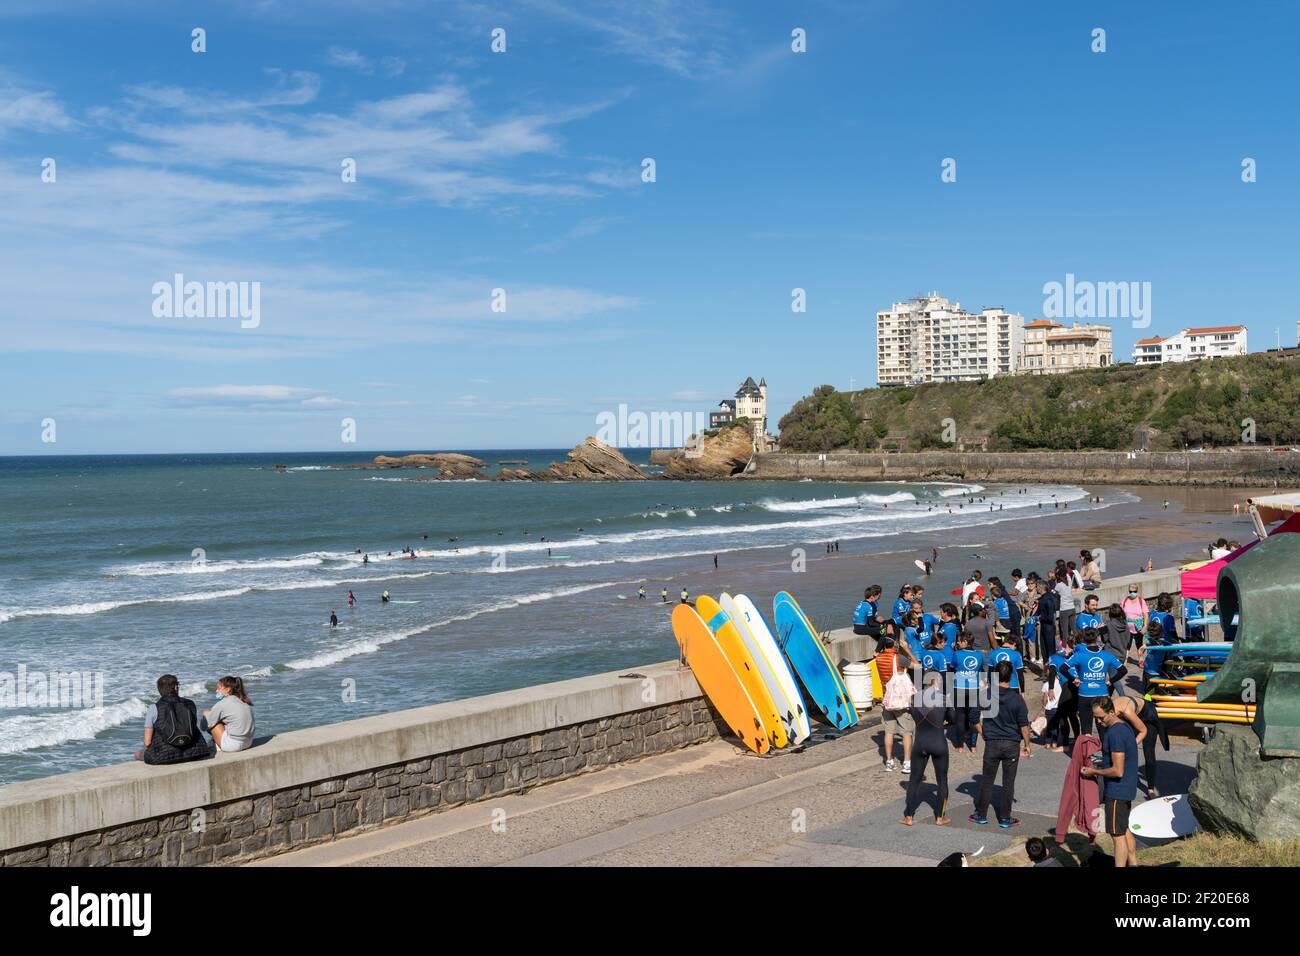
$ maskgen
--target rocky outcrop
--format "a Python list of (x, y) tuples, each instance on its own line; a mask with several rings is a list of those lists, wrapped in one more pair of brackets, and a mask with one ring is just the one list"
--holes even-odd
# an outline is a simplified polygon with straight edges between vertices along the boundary
[(562, 480), (643, 480), (648, 478), (642, 470), (631, 463), (616, 449), (590, 436), (568, 453), (566, 462), (551, 463), (549, 470), (553, 476)]
[(742, 425), (723, 429), (711, 436), (705, 436), (699, 450), (688, 449), (682, 454), (671, 458), (666, 464), (664, 473), (665, 477), (677, 479), (708, 479), (729, 477), (741, 473), (751, 460), (753, 439), (750, 430)]
[(438, 473), (438, 478), (451, 480), (475, 478), (480, 479), (485, 477), (481, 470), (485, 465), (484, 461), (469, 455), (458, 453), (436, 453), (432, 454), (415, 454), (398, 457), (378, 455), (369, 463), (352, 466), (363, 469), (435, 469)]
[(502, 468), (498, 476), (498, 480), (515, 481), (590, 481), (645, 480), (649, 477), (639, 468), (631, 463), (616, 449), (590, 436), (568, 453), (566, 462), (552, 462), (546, 471)]
[(1253, 730), (1245, 726), (1219, 725), (1198, 758), (1197, 775), (1189, 790), (1189, 798), (1193, 812), (1203, 828), (1212, 832), (1231, 834), (1259, 842), (1285, 841), (1300, 838), (1300, 758), (1282, 757), (1265, 758), (1260, 755), (1260, 739)]
[(549, 479), (549, 473), (545, 472), (531, 471), (527, 469), (519, 468), (515, 469), (509, 468), (501, 468), (497, 476), (497, 480), (508, 481), (544, 481)]

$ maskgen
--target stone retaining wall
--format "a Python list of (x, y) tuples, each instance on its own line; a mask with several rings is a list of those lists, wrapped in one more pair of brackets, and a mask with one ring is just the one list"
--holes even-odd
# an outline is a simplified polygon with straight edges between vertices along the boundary
[(536, 785), (594, 770), (611, 764), (679, 748), (720, 736), (718, 726), (704, 698), (696, 698), (547, 731), (274, 791), (184, 812), (164, 815), (9, 851), (0, 858), (2, 866), (182, 866), (243, 861), (330, 840), (344, 835), (501, 794), (524, 791)]
[(1200, 452), (1148, 452), (1129, 459), (1127, 452), (1086, 451), (1074, 452), (963, 452), (941, 451), (891, 453), (770, 453), (755, 455), (755, 469), (745, 477), (763, 479), (882, 480), (916, 480), (1035, 481), (1078, 484), (1170, 484), (1275, 487), (1300, 485), (1300, 453), (1251, 448)]

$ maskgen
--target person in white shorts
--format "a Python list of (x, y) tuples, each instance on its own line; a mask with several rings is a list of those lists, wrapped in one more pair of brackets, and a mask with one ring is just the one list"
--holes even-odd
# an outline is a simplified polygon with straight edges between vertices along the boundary
[(212, 736), (218, 750), (224, 752), (236, 752), (248, 749), (252, 746), (255, 730), (255, 722), (252, 703), (246, 693), (242, 677), (226, 676), (219, 679), (217, 689), (219, 700), (214, 707), (204, 710), (204, 727)]

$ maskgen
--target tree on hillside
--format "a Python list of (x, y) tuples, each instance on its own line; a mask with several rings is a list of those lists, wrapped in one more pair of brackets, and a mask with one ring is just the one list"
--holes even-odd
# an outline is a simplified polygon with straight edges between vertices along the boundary
[(853, 444), (858, 425), (857, 414), (848, 396), (837, 392), (832, 385), (822, 385), (815, 389), (812, 395), (801, 399), (779, 422), (781, 448), (787, 450), (825, 452)]

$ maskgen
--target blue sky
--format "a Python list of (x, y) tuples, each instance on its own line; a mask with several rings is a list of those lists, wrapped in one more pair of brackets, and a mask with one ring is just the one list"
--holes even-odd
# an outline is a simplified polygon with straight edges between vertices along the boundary
[[(1300, 15), (1290, 3), (687, 2), (683, 0), (479, 3), (338, 2), (146, 3), (6, 0), (0, 25), (0, 454), (340, 449), (340, 419), (355, 418), (360, 449), (569, 446), (594, 431), (602, 410), (707, 411), (748, 375), (767, 377), (774, 419), (817, 384), (874, 384), (874, 311), (930, 289), (975, 308), (994, 304), (1040, 317), (1046, 281), (1151, 281), (1151, 328), (1116, 322), (1116, 357), (1127, 358), (1137, 337), (1232, 321), (1249, 324), (1252, 350), (1295, 343), (1298, 138), (1293, 46)], [(261, 282), (261, 324), (244, 329), (236, 319), (154, 317), (152, 285), (179, 272), (191, 280)], [(807, 289), (807, 313), (790, 312), (792, 288)], [(207, 53), (191, 52), (192, 28), (207, 29)], [(807, 53), (790, 51), (792, 28), (807, 30)], [(957, 182), (939, 181), (944, 157), (957, 159)], [(1241, 182), (1242, 158), (1257, 160), (1258, 182)], [(40, 442), (44, 418), (57, 421), (57, 444)], [(341, 182), (340, 162), (357, 160), (357, 182)], [(506, 313), (490, 311), (492, 289), (506, 289)], [(43, 158), (56, 159), (57, 182), (41, 182)], [(642, 158), (655, 159), (657, 182), (641, 182)], [(1106, 29), (1106, 53), (1091, 52), (1093, 28)], [(495, 27), (506, 30), (506, 53), (490, 52)]]

